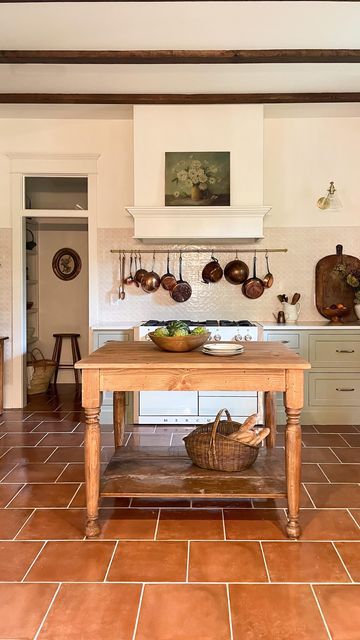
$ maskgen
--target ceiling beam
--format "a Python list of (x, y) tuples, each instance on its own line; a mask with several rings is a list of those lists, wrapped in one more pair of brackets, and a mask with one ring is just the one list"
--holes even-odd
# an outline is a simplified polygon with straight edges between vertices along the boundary
[(360, 63), (360, 49), (262, 49), (260, 50), (153, 50), (111, 51), (101, 50), (97, 51), (55, 50), (0, 50), (0, 64), (225, 64), (290, 63)]
[(65, 93), (0, 93), (0, 104), (107, 104), (130, 105), (157, 105), (161, 104), (169, 105), (206, 104), (272, 104), (313, 103), (347, 103), (360, 102), (360, 92), (336, 92), (314, 93), (272, 93), (202, 94), (94, 94), (79, 93), (75, 94)]
[[(74, 2), (74, 0), (1, 0), (2, 4), (30, 3), (34, 4), (43, 3), (55, 3), (60, 4), (70, 2)], [(145, 3), (164, 2), (171, 3), (179, 0), (111, 0), (115, 3), (124, 3), (122, 4), (130, 3), (135, 1)], [(262, 2), (265, 0), (216, 0), (219, 2), (234, 2), (245, 3), (250, 1), (253, 2)], [(348, 3), (359, 2), (360, 0), (316, 0), (319, 2), (339, 2)], [(110, 1), (108, 0), (75, 0), (78, 2), (103, 3)], [(180, 0), (183, 2), (207, 2), (210, 0)], [(314, 0), (286, 0), (289, 2), (311, 2)], [(266, 0), (269, 2), (277, 2), (280, 0)]]

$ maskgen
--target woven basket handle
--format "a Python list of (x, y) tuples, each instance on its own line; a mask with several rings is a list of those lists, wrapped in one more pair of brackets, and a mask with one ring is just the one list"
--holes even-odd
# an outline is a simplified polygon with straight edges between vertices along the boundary
[(210, 446), (214, 447), (216, 434), (221, 418), (222, 414), (225, 412), (227, 417), (227, 421), (231, 421), (231, 416), (229, 412), (226, 408), (222, 408), (217, 414), (213, 425), (212, 430), (210, 442)]
[[(36, 362), (38, 360), (45, 360), (45, 357), (42, 351), (38, 348), (34, 348), (31, 352), (30, 354), (31, 358), (31, 360)], [(39, 353), (41, 357), (36, 358), (34, 351)]]

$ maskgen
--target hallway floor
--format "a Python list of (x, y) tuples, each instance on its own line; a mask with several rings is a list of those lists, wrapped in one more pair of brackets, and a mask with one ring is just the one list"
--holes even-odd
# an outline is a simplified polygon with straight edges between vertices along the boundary
[[(284, 501), (258, 500), (239, 501), (107, 499), (102, 501), (103, 526), (100, 540), (85, 541), (84, 531), (83, 415), (72, 385), (59, 385), (58, 392), (32, 398), (26, 409), (6, 411), (0, 417), (0, 640), (92, 640), (309, 640), (360, 640), (360, 426), (307, 426), (303, 428), (303, 476), (301, 524), (303, 531), (301, 542), (288, 541), (284, 532), (286, 518)], [(127, 429), (126, 446), (136, 443), (162, 445), (180, 444), (189, 427), (131, 426)], [(102, 425), (102, 458), (104, 466), (114, 452), (111, 425)], [(278, 446), (283, 447), (283, 433), (278, 434)]]

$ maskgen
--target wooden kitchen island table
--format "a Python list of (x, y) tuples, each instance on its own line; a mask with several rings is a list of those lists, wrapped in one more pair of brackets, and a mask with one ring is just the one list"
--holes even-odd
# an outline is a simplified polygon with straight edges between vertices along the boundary
[[(85, 441), (85, 469), (87, 514), (86, 535), (91, 538), (99, 534), (98, 504), (100, 496), (150, 497), (171, 498), (250, 498), (259, 497), (270, 498), (287, 497), (288, 505), (287, 534), (294, 539), (300, 537), (299, 508), (301, 461), (301, 428), (299, 419), (303, 402), (303, 377), (310, 364), (281, 343), (247, 342), (243, 353), (232, 357), (211, 357), (199, 351), (176, 353), (160, 351), (153, 343), (139, 342), (109, 342), (76, 364), (76, 368), (82, 369), (82, 401), (86, 418)], [(263, 447), (253, 467), (240, 473), (229, 473), (201, 469), (193, 465), (183, 447), (121, 447), (124, 425), (124, 391), (140, 391), (144, 390), (181, 391), (202, 390), (284, 392), (284, 403), (287, 416), (285, 447), (285, 473), (279, 456), (282, 449), (270, 449)], [(114, 391), (114, 412), (115, 452), (100, 483), (100, 430), (99, 417), (102, 391)]]

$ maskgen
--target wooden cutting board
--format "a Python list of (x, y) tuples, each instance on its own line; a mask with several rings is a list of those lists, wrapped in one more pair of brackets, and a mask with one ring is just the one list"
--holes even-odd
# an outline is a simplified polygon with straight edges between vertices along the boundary
[(354, 301), (355, 290), (349, 286), (336, 270), (337, 265), (343, 264), (347, 271), (360, 271), (360, 260), (353, 256), (347, 255), (342, 253), (343, 249), (343, 245), (336, 245), (336, 254), (324, 257), (317, 263), (315, 273), (315, 300), (317, 309), (320, 314), (324, 316), (322, 309), (331, 305), (341, 303), (345, 306), (350, 309), (350, 313), (344, 318), (345, 322), (357, 320), (354, 310)]

